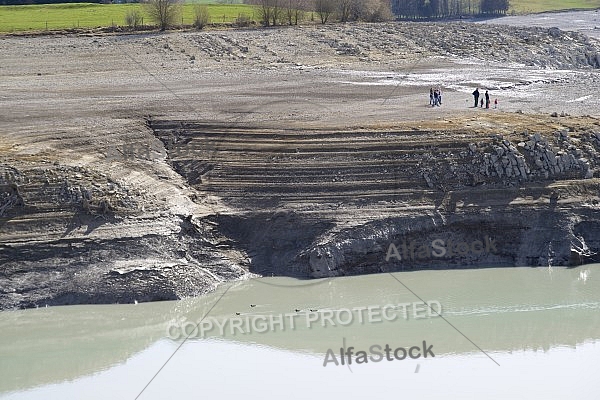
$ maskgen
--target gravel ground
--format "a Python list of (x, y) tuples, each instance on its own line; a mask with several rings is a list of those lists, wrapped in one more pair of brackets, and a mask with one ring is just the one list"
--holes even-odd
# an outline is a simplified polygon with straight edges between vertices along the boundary
[(591, 11), (565, 12), (544, 13), (532, 15), (516, 16), (510, 16), (483, 22), (501, 25), (527, 27), (536, 27), (549, 28), (556, 27), (563, 30), (580, 32), (588, 36), (596, 39), (600, 39), (600, 10), (595, 10)]

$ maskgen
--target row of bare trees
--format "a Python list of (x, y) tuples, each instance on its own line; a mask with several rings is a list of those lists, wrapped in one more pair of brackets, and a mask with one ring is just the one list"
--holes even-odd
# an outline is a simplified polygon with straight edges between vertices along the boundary
[[(324, 24), (333, 20), (342, 22), (355, 21), (380, 22), (393, 19), (395, 14), (401, 18), (440, 18), (453, 17), (471, 14), (502, 14), (508, 12), (509, 0), (245, 0), (245, 3), (257, 6), (260, 22), (266, 26), (282, 25), (283, 24), (296, 25), (310, 13), (311, 19), (317, 19)], [(153, 20), (157, 22), (162, 30), (173, 24), (182, 9), (179, 0), (147, 0), (147, 10)], [(195, 11), (195, 25), (200, 29), (209, 22), (208, 9), (204, 6), (196, 6)], [(134, 17), (128, 16), (129, 20)]]
[[(181, 0), (148, 0), (143, 3), (145, 10), (149, 15), (151, 20), (157, 24), (161, 30), (165, 30), (170, 27), (176, 25), (183, 12)], [(194, 16), (193, 26), (199, 29), (203, 29), (210, 21), (210, 13), (207, 5), (199, 4), (194, 4), (193, 12)], [(142, 12), (134, 9), (127, 12), (125, 17), (125, 21), (128, 26), (135, 29), (143, 23)]]
[(304, 17), (305, 12), (309, 11), (310, 9), (308, 0), (249, 0), (247, 3), (259, 6), (259, 14), (262, 20), (262, 23), (267, 26), (272, 25), (276, 25), (285, 22), (290, 25), (297, 25)]
[(509, 9), (509, 0), (391, 0), (392, 8), (393, 12), (401, 18), (419, 19), (424, 18), (440, 18), (457, 17), (466, 15), (489, 14), (506, 14)]
[(258, 6), (261, 22), (266, 26), (282, 24), (296, 25), (309, 13), (313, 19), (316, 14), (319, 21), (324, 24), (332, 20), (344, 22), (361, 20), (363, 21), (376, 22), (394, 19), (391, 10), (391, 4), (389, 0), (245, 0), (245, 4), (252, 4)]
[(261, 21), (265, 26), (268, 26), (282, 24), (297, 25), (305, 16), (306, 12), (311, 11), (311, 6), (314, 0), (244, 0), (244, 3), (258, 6), (258, 10)]

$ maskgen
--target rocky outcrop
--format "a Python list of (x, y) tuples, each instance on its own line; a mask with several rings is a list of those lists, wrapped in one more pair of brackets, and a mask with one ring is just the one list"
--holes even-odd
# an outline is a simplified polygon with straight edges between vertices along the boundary
[[(505, 211), (482, 211), (483, 206), (473, 201), (488, 198), (492, 193), (463, 192), (450, 194), (453, 202), (469, 203), (469, 209), (455, 209), (452, 213), (443, 203), (439, 209), (426, 215), (415, 213), (411, 216), (392, 218), (367, 224), (361, 227), (344, 230), (323, 244), (313, 245), (300, 255), (300, 259), (310, 266), (309, 272), (311, 277), (318, 278), (373, 273), (433, 269), (530, 266), (571, 266), (600, 261), (600, 239), (597, 233), (600, 228), (600, 222), (594, 209), (576, 211), (568, 207), (556, 207), (556, 200), (568, 198), (566, 193), (549, 190), (538, 194), (544, 198), (545, 205), (533, 209), (516, 205), (508, 208), (508, 202), (520, 196), (518, 190), (503, 191), (507, 203)], [(591, 191), (599, 191), (597, 183)]]
[(226, 245), (228, 239), (218, 232), (214, 225), (191, 215), (179, 215), (168, 212), (158, 202), (152, 184), (144, 190), (130, 182), (117, 181), (98, 169), (63, 165), (57, 162), (35, 162), (13, 161), (11, 165), (0, 163), (0, 266), (0, 309), (50, 305), (104, 303), (131, 303), (138, 301), (172, 300), (206, 293), (225, 281), (246, 278), (248, 274), (245, 255)]
[(476, 184), (493, 181), (502, 182), (506, 185), (514, 186), (521, 182), (552, 178), (563, 179), (573, 178), (588, 179), (600, 174), (597, 169), (598, 165), (600, 147), (598, 140), (598, 134), (592, 131), (584, 133), (580, 138), (570, 140), (568, 130), (560, 130), (550, 141), (537, 133), (533, 135), (523, 134), (523, 140), (515, 144), (501, 136), (495, 137), (491, 145), (481, 148), (473, 143), (469, 145), (470, 154), (473, 158), (472, 164), (478, 166), (470, 171)]

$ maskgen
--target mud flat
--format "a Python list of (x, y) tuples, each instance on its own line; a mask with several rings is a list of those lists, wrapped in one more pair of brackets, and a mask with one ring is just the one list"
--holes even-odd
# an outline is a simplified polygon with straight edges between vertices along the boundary
[[(600, 100), (589, 91), (599, 85), (599, 43), (593, 38), (556, 29), (506, 27), (469, 24), (426, 24), (394, 23), (377, 25), (356, 24), (272, 29), (136, 35), (0, 36), (0, 123), (0, 308), (164, 300), (207, 293), (222, 282), (262, 275), (310, 278), (402, 270), (556, 265), (570, 266), (599, 260), (600, 240), (599, 200)], [(488, 243), (486, 252), (452, 250), (452, 256), (440, 257), (416, 250), (438, 240), (448, 243)], [(476, 87), (489, 89), (500, 109), (472, 108), (471, 92)], [(428, 107), (429, 86), (442, 86), (443, 107)], [(400, 258), (386, 257), (393, 242), (399, 248)], [(413, 243), (413, 253), (401, 251)]]
[(589, 11), (561, 12), (552, 12), (536, 14), (537, 15), (511, 16), (486, 21), (484, 22), (499, 25), (551, 28), (558, 28), (564, 30), (576, 31), (584, 34), (590, 37), (600, 39), (600, 10), (591, 10)]

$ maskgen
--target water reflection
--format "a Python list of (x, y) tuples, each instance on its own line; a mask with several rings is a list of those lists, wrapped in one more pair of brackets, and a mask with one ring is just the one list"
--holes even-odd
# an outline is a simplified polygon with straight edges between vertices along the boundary
[[(0, 392), (15, 392), (10, 396), (18, 399), (18, 392), (41, 386), (32, 392), (21, 392), (22, 398), (40, 398), (56, 391), (62, 399), (73, 386), (98, 387), (98, 393), (109, 393), (99, 384), (110, 377), (123, 390), (140, 389), (182, 341), (166, 339), (167, 332), (187, 321), (197, 323), (211, 310), (209, 317), (221, 321), (298, 314), (295, 327), (259, 333), (252, 329), (222, 335), (215, 328), (204, 338), (194, 338), (185, 343), (177, 356), (180, 361), (200, 357), (203, 363), (194, 366), (196, 373), (202, 369), (205, 379), (222, 373), (238, 380), (233, 370), (227, 373), (215, 367), (225, 358), (242, 361), (252, 370), (252, 356), (267, 359), (293, 369), (290, 363), (311, 365), (314, 373), (321, 374), (323, 357), (328, 349), (339, 349), (344, 344), (363, 350), (374, 344), (404, 346), (427, 342), (433, 344), (438, 366), (457, 358), (492, 367), (496, 366), (481, 350), (502, 364), (502, 360), (514, 364), (514, 355), (541, 351), (550, 365), (561, 357), (552, 355), (576, 353), (580, 361), (590, 360), (594, 352), (581, 349), (596, 348), (595, 341), (600, 339), (600, 284), (596, 272), (599, 265), (590, 265), (574, 269), (523, 268), (451, 271), (421, 271), (393, 274), (402, 284), (386, 274), (332, 279), (320, 285), (294, 286), (291, 279), (271, 278), (284, 285), (267, 286), (258, 281), (236, 282), (205, 297), (174, 302), (128, 305), (60, 307), (0, 313)], [(415, 319), (411, 311), (406, 318), (369, 324), (364, 310), (365, 321), (333, 326), (321, 317), (343, 309), (356, 309), (417, 302), (421, 300), (440, 302), (443, 316)], [(176, 368), (159, 379), (169, 383), (168, 377), (187, 373)], [(310, 324), (306, 323), (309, 313), (318, 313), (320, 317)], [(257, 371), (246, 371), (256, 378)]]

